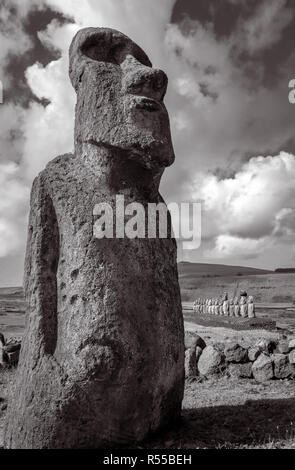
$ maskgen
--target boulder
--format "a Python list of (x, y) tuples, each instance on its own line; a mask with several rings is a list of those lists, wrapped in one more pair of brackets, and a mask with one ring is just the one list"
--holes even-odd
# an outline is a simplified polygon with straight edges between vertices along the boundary
[(260, 350), (265, 353), (271, 353), (275, 350), (277, 343), (275, 340), (262, 338), (255, 343), (255, 346), (259, 347)]
[(203, 351), (203, 349), (201, 347), (197, 346), (196, 349), (196, 362), (198, 365), (199, 359)]
[(227, 362), (240, 363), (244, 363), (248, 361), (248, 354), (247, 349), (242, 348), (238, 343), (231, 342), (231, 343), (226, 344), (224, 351), (225, 358)]
[(197, 346), (203, 349), (206, 347), (206, 343), (205, 342), (197, 333), (190, 331), (185, 331), (185, 349), (187, 349), (193, 347), (197, 347)]
[(256, 360), (252, 365), (252, 372), (255, 379), (259, 382), (263, 382), (272, 379), (274, 374), (273, 369), (273, 363), (270, 357), (264, 353), (263, 353), (259, 355), (259, 356)]
[(195, 348), (190, 348), (185, 350), (185, 378), (194, 377), (197, 375), (197, 371), (196, 356)]
[(204, 342), (203, 338), (196, 334), (193, 341), (193, 346), (196, 347), (202, 348), (201, 349), (201, 350), (205, 349), (206, 345), (205, 340)]
[(201, 347), (197, 346), (196, 347), (192, 347), (188, 349), (186, 349), (185, 354), (185, 377), (187, 378), (194, 377), (198, 375), (198, 362), (203, 350)]
[(230, 363), (228, 367), (228, 370), (231, 377), (240, 378), (251, 378), (252, 376), (252, 362), (242, 364)]
[(290, 350), (295, 349), (295, 338), (291, 339), (290, 338), (288, 345)]
[(274, 374), (275, 378), (280, 379), (284, 379), (294, 375), (294, 367), (293, 365), (289, 363), (288, 356), (283, 354), (274, 354), (270, 357), (273, 361), (274, 369)]
[(200, 374), (206, 376), (217, 374), (223, 370), (224, 370), (224, 357), (222, 353), (210, 345), (203, 350), (202, 354), (199, 359), (198, 365), (198, 369)]
[(223, 354), (224, 352), (225, 347), (225, 343), (223, 342), (215, 342), (213, 346), (214, 346), (215, 349), (219, 351), (219, 352)]
[(261, 349), (260, 348), (256, 346), (253, 346), (248, 349), (248, 357), (251, 362), (254, 362), (258, 357), (261, 353)]
[(279, 354), (288, 354), (290, 350), (289, 346), (288, 341), (282, 340), (284, 341), (279, 341), (279, 343), (277, 344), (275, 352), (277, 352)]
[(20, 353), (20, 349), (17, 350), (12, 352), (7, 353), (8, 359), (8, 364), (13, 366), (17, 366), (18, 364)]
[(288, 356), (290, 364), (295, 364), (295, 349), (293, 349), (289, 354), (289, 356)]

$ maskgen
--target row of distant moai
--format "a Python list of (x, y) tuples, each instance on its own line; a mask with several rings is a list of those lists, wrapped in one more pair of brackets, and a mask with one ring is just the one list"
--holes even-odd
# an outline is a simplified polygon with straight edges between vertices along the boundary
[(246, 318), (255, 318), (255, 308), (253, 296), (248, 296), (245, 291), (241, 291), (239, 296), (232, 298), (228, 299), (228, 293), (225, 292), (221, 298), (209, 298), (205, 299), (199, 298), (194, 301), (193, 308), (194, 312), (206, 314), (241, 317)]

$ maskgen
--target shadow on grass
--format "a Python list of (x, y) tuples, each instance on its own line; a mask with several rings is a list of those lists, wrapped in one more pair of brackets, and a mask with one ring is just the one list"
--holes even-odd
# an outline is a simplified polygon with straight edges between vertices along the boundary
[(289, 399), (261, 400), (247, 401), (244, 405), (232, 406), (220, 406), (183, 410), (180, 422), (171, 429), (158, 435), (143, 447), (179, 449), (237, 447), (264, 444), (275, 441), (295, 438), (295, 398)]

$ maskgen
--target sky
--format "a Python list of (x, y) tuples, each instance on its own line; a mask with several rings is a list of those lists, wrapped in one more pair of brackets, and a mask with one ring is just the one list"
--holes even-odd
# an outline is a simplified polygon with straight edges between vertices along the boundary
[(144, 49), (154, 66), (165, 70), (169, 80), (165, 101), (170, 117), (171, 129), (176, 158), (174, 165), (165, 170), (160, 189), (167, 202), (202, 201), (202, 243), (197, 250), (183, 250), (179, 247), (178, 260), (243, 265), (272, 269), (295, 266), (295, 105), (288, 101), (290, 79), (295, 78), (294, 51), (295, 6), (293, 0), (116, 0), (0, 0), (0, 79), (3, 85), (3, 102), (0, 106), (0, 286), (21, 285), (22, 279), (31, 183), (51, 158), (73, 150), (73, 135), (75, 94), (68, 77), (68, 48), (73, 36), (80, 28), (90, 26), (115, 28), (126, 34)]

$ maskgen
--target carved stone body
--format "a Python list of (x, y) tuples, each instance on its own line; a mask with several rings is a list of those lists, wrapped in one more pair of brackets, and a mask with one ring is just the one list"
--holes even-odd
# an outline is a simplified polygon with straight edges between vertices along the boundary
[(248, 315), (247, 299), (246, 296), (241, 296), (240, 301), (240, 313), (241, 317), (246, 318)]
[(138, 441), (180, 415), (184, 381), (184, 333), (176, 258), (176, 244), (174, 238), (136, 239), (125, 238), (98, 239), (93, 236), (93, 208), (97, 203), (107, 202), (115, 209), (115, 195), (124, 195), (126, 204), (136, 201), (144, 204), (163, 201), (158, 190), (163, 169), (174, 161), (167, 111), (162, 101), (166, 90), (167, 80), (163, 72), (153, 69), (145, 53), (127, 37), (116, 31), (98, 28), (87, 28), (76, 35), (70, 48), (70, 76), (77, 93), (75, 144), (75, 153), (61, 156), (50, 162), (33, 183), (25, 269), (25, 293), (28, 306), (26, 334), (23, 341), (13, 400), (8, 410), (5, 445), (10, 448), (98, 448)]
[(239, 317), (240, 315), (240, 311), (239, 298), (237, 297), (235, 297), (234, 302), (234, 313), (235, 317)]
[(230, 299), (229, 308), (229, 314), (230, 316), (234, 316), (234, 309), (235, 311), (234, 303), (234, 299)]
[(255, 310), (254, 301), (253, 296), (249, 296), (248, 300), (247, 309), (248, 317), (250, 318), (254, 318), (256, 317)]

